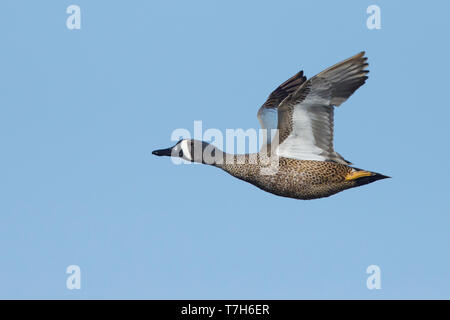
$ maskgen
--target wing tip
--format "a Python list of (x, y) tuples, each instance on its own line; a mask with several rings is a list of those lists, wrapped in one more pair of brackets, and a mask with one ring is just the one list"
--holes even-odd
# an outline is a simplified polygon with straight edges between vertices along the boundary
[(366, 53), (366, 51), (362, 50), (364, 51), (361, 51), (353, 57), (357, 58), (356, 57), (360, 58), (363, 57), (366, 59), (368, 58), (366, 57), (364, 57)]

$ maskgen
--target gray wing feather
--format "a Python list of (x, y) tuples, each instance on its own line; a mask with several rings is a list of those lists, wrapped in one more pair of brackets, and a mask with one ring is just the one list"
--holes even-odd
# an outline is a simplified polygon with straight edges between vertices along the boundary
[(344, 158), (334, 151), (333, 144), (334, 120), (334, 106), (339, 106), (345, 101), (361, 86), (365, 83), (369, 71), (364, 69), (368, 66), (365, 53), (362, 52), (327, 69), (305, 82), (282, 101), (278, 107), (278, 119), (279, 139), (278, 154), (282, 156), (304, 160), (334, 161), (339, 163), (350, 164)]
[(267, 130), (265, 134), (264, 143), (262, 144), (269, 144), (272, 139), (271, 130), (276, 130), (278, 125), (278, 113), (277, 109), (279, 104), (288, 96), (293, 93), (306, 81), (306, 77), (303, 75), (303, 71), (300, 71), (276, 88), (269, 96), (265, 103), (259, 108), (257, 115), (259, 121), (262, 129), (266, 129)]

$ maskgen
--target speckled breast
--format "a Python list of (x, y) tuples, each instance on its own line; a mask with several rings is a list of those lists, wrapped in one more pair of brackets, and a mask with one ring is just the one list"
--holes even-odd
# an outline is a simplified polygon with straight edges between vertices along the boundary
[(346, 176), (352, 169), (346, 165), (330, 162), (300, 160), (285, 158), (280, 158), (279, 163), (278, 170), (274, 170), (273, 174), (264, 174), (261, 172), (247, 181), (266, 191), (281, 196), (305, 200), (318, 198), (327, 197), (354, 186), (353, 182), (344, 180)]

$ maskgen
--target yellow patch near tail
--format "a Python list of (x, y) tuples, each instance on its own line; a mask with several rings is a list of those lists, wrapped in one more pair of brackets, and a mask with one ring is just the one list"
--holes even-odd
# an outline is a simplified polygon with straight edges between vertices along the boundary
[(375, 175), (374, 173), (366, 171), (353, 171), (348, 174), (347, 175), (345, 178), (346, 181), (354, 180), (363, 177), (371, 176)]

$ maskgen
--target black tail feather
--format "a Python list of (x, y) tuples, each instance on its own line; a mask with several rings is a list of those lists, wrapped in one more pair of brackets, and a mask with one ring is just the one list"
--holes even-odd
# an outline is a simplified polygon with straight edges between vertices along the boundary
[(391, 177), (380, 174), (378, 173), (373, 174), (375, 175), (364, 177), (362, 177), (355, 180), (357, 186), (360, 186), (368, 184), (376, 181), (384, 179), (391, 178)]

